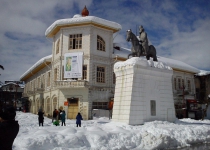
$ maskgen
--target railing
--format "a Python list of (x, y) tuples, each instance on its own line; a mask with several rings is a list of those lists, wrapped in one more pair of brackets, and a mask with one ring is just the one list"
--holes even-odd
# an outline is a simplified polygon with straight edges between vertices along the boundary
[(35, 88), (35, 92), (38, 93), (43, 93), (44, 89), (45, 88)]
[(72, 81), (71, 79), (71, 81), (67, 80), (63, 81), (55, 81), (55, 88), (71, 88), (84, 87), (88, 85), (88, 82), (83, 80), (79, 81), (81, 80)]
[(33, 95), (34, 93), (34, 91), (27, 91), (27, 95)]

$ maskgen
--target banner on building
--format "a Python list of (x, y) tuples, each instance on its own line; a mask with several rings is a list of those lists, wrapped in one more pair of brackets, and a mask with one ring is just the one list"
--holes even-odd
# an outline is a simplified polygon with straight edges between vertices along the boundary
[(82, 78), (82, 74), (83, 62), (83, 52), (79, 52), (75, 53), (68, 53), (64, 54), (64, 78)]

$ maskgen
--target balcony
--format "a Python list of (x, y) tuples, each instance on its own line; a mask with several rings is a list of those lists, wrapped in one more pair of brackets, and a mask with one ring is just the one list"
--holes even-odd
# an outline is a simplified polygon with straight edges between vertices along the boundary
[(35, 92), (38, 93), (43, 93), (44, 89), (45, 88), (35, 88)]
[(33, 95), (34, 93), (34, 91), (27, 91), (27, 93), (25, 94), (29, 95)]
[(88, 84), (88, 82), (83, 80), (72, 81), (66, 80), (64, 81), (55, 81), (55, 88), (63, 89), (68, 88), (83, 88), (87, 86)]

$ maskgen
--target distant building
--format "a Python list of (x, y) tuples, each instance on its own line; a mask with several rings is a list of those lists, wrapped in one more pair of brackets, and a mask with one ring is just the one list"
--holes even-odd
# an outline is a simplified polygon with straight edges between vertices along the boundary
[(208, 98), (208, 97), (210, 94), (210, 71), (206, 71), (202, 70), (199, 72), (201, 73), (195, 74), (195, 78), (196, 94), (196, 98), (202, 105), (203, 103), (203, 110), (206, 106), (206, 104), (208, 104), (208, 108), (206, 113), (206, 117), (204, 118), (209, 119), (210, 119), (210, 102)]
[[(121, 47), (113, 42), (113, 34), (121, 29), (121, 25), (117, 23), (93, 16), (87, 16), (87, 12), (81, 15), (76, 15), (72, 18), (59, 20), (55, 21), (45, 32), (46, 37), (53, 39), (52, 50), (52, 54), (41, 59), (36, 63), (21, 76), (20, 80), (25, 82), (26, 84), (23, 95), (28, 97), (30, 102), (30, 111), (35, 114), (40, 108), (44, 109), (46, 115), (52, 116), (52, 111), (56, 108), (63, 107), (67, 113), (67, 118), (71, 119), (75, 119), (77, 113), (81, 112), (84, 119), (92, 119), (92, 109), (108, 109), (110, 104), (114, 102), (115, 82), (115, 75), (113, 72), (113, 65), (118, 61), (125, 61), (130, 53), (130, 50)], [(173, 68), (173, 77), (171, 81), (173, 85), (173, 94), (175, 105), (177, 109), (177, 115), (183, 114), (187, 99), (195, 99), (195, 93), (194, 74), (199, 73), (199, 70), (183, 62), (162, 57), (158, 57), (158, 61), (165, 63)]]
[(24, 85), (22, 81), (5, 81), (5, 84), (2, 84), (0, 88), (1, 89), (0, 92), (0, 96), (1, 106), (7, 104), (11, 104), (18, 107), (19, 106), (18, 103), (19, 100), (22, 96), (22, 94), (24, 90)]

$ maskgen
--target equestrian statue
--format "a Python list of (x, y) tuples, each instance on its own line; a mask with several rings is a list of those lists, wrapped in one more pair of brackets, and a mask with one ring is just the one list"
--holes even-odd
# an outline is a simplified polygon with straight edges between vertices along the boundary
[(156, 50), (154, 46), (152, 45), (148, 45), (148, 41), (146, 32), (144, 30), (143, 26), (140, 26), (139, 30), (140, 36), (139, 35), (140, 41), (139, 40), (135, 35), (135, 34), (132, 33), (131, 29), (127, 31), (127, 37), (126, 39), (128, 42), (131, 41), (132, 45), (131, 51), (132, 53), (128, 55), (128, 60), (130, 56), (135, 57), (146, 56), (147, 60), (149, 60), (151, 56), (153, 59), (153, 61), (158, 61), (157, 58), (156, 54)]

